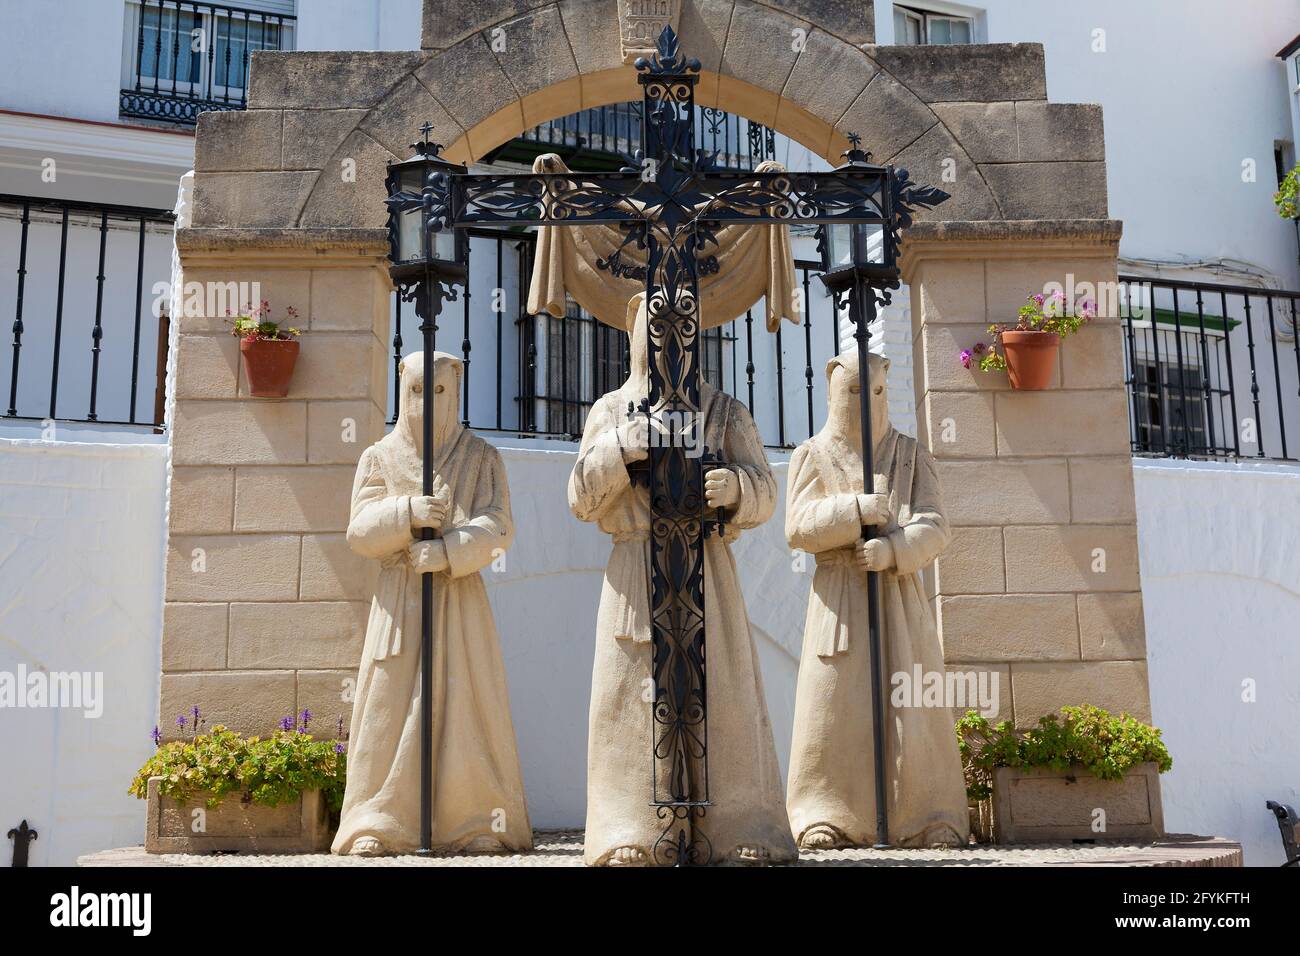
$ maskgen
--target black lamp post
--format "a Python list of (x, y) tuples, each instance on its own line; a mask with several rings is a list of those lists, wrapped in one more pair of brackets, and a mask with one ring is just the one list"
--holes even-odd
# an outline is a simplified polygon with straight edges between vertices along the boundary
[[(412, 146), (415, 155), (404, 161), (389, 164), (386, 180), (391, 276), (404, 300), (414, 300), (423, 340), (425, 367), (422, 433), (422, 495), (431, 495), (433, 486), (432, 453), (433, 436), (434, 354), (436, 343), (436, 323), (443, 301), (457, 298), (453, 285), (468, 282), (468, 237), (463, 231), (453, 228), (450, 221), (450, 196), (452, 177), (467, 172), (465, 167), (440, 158), (442, 146), (428, 141), (432, 126), (426, 122), (421, 128), (422, 139)], [(432, 853), (432, 741), (433, 573), (422, 574), (421, 605), (421, 725), (420, 855)], [(435, 537), (432, 528), (421, 531), (424, 541)]]
[[(845, 155), (847, 161), (836, 172), (860, 170), (881, 176), (881, 194), (878, 199), (884, 223), (832, 222), (820, 226), (818, 240), (823, 269), (822, 281), (833, 294), (837, 308), (847, 299), (857, 347), (860, 385), (860, 408), (864, 494), (874, 493), (874, 452), (870, 406), (872, 389), (868, 348), (869, 326), (877, 317), (878, 295), (887, 303), (889, 290), (900, 287), (893, 205), (896, 170), (871, 164), (869, 154), (859, 148), (860, 137), (850, 133), (851, 148)], [(868, 572), (868, 646), (870, 667), (876, 811), (876, 848), (889, 846), (885, 741), (885, 703), (879, 609), (879, 584), (877, 572)], [(876, 536), (879, 528), (868, 526), (862, 530), (867, 541)]]

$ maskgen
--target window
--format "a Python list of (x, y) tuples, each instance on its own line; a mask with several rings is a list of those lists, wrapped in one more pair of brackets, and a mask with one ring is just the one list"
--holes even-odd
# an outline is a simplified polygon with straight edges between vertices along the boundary
[(1204, 454), (1211, 449), (1207, 438), (1206, 415), (1202, 369), (1195, 365), (1185, 364), (1182, 368), (1139, 358), (1134, 383), (1134, 399), (1138, 410), (1137, 441), (1141, 451), (1165, 454), (1174, 453)]
[(971, 18), (895, 5), (894, 10), (895, 43), (899, 45), (935, 45), (968, 44), (973, 42), (973, 22)]
[(124, 116), (192, 125), (204, 109), (235, 109), (243, 107), (251, 54), (261, 50), (292, 49), (295, 24), (293, 0), (244, 0), (246, 7), (223, 6), (184, 0), (142, 0), (126, 4), (126, 27), (123, 38), (123, 68), (120, 113)]

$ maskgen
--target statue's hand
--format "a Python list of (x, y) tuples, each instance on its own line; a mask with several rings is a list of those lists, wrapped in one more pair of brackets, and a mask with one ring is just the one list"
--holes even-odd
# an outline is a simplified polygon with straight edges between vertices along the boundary
[(450, 501), (450, 496), (446, 494), (435, 494), (430, 496), (414, 496), (410, 498), (411, 521), (412, 529), (417, 532), (426, 528), (437, 530), (441, 528), (448, 512)]
[(645, 416), (637, 416), (618, 426), (617, 433), (624, 463), (629, 464), (645, 460), (649, 457), (649, 424)]
[(866, 526), (879, 526), (888, 523), (891, 517), (889, 506), (889, 496), (882, 494), (858, 494), (856, 498), (862, 524)]
[(726, 508), (734, 506), (739, 501), (740, 493), (739, 477), (734, 471), (728, 468), (715, 468), (709, 470), (705, 475), (705, 493), (706, 503), (709, 508)]
[(445, 542), (439, 539), (415, 541), (408, 548), (409, 561), (412, 569), (419, 573), (439, 573), (445, 571), (450, 567)]
[(860, 540), (855, 548), (855, 554), (859, 567), (865, 571), (883, 572), (891, 570), (895, 565), (895, 556), (892, 544), (888, 538), (874, 538), (867, 540)]

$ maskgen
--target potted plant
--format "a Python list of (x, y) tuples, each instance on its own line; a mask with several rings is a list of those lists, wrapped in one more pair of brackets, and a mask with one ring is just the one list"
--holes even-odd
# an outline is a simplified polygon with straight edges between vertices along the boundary
[(298, 312), (292, 307), (285, 308), (285, 320), (278, 322), (270, 318), (271, 310), (268, 302), (264, 301), (256, 308), (249, 308), (246, 313), (233, 318), (233, 334), (239, 337), (242, 361), (251, 394), (256, 397), (286, 398), (299, 351), (299, 329), (285, 324), (298, 318)]
[(989, 325), (988, 331), (993, 337), (993, 344), (978, 343), (971, 348), (962, 350), (959, 357), (961, 364), (968, 369), (977, 363), (982, 371), (1006, 370), (1012, 389), (1025, 390), (1042, 390), (1049, 386), (1061, 340), (1076, 331), (1097, 315), (1095, 305), (1086, 299), (1073, 308), (1069, 307), (1064, 292), (1056, 291), (1050, 295), (1039, 293), (1029, 296), (1019, 311), (1016, 326), (1004, 324)]
[(280, 728), (268, 737), (246, 737), (219, 724), (204, 732), (202, 715), (196, 706), (189, 715), (177, 717), (177, 725), (190, 736), (164, 743), (158, 727), (152, 732), (157, 750), (138, 772), (127, 792), (147, 801), (146, 853), (277, 852), (327, 852), (342, 804), (346, 774), (346, 745), (340, 716), (338, 740), (317, 740), (307, 730), (311, 712), (282, 719)]
[(1158, 776), (1172, 768), (1172, 761), (1158, 730), (1126, 714), (1116, 715), (1087, 704), (1041, 718), (1037, 727), (1018, 733), (1008, 720), (993, 726), (975, 711), (967, 711), (956, 727), (968, 795), (972, 805), (972, 825), (978, 839), (1004, 844), (1106, 839), (1153, 840), (1164, 835)]

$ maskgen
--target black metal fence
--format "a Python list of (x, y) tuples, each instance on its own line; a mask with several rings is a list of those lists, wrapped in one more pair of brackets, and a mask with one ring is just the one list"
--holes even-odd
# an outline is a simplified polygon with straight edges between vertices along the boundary
[(13, 257), (0, 277), (0, 300), (12, 304), (9, 348), (0, 349), (0, 381), (6, 385), (3, 418), (87, 422), (117, 425), (160, 425), (166, 358), (166, 318), (155, 318), (156, 283), (170, 280), (173, 215), (170, 211), (0, 195), (0, 248)]
[[(641, 147), (641, 103), (628, 102), (587, 109), (534, 127), (488, 157), (489, 161), (499, 159), (527, 162), (544, 152), (558, 152), (572, 168), (592, 170), (621, 167), (627, 158)], [(715, 108), (697, 107), (695, 130), (696, 148), (715, 154), (717, 166), (748, 171), (763, 161), (776, 158), (776, 133), (772, 128)]]
[(1296, 460), (1300, 444), (1300, 343), (1297, 339), (1298, 292), (1128, 276), (1121, 276), (1119, 301), (1129, 393), (1132, 447), (1135, 454), (1191, 458)]
[[(471, 232), (468, 293), (446, 307), (439, 322), (438, 349), (460, 355), (465, 366), (460, 410), (465, 424), (478, 430), (532, 438), (578, 440), (592, 402), (621, 385), (627, 377), (629, 341), (625, 333), (601, 323), (570, 301), (565, 319), (527, 313), (526, 302), (534, 245), (532, 233)], [(706, 331), (700, 344), (704, 379), (746, 403), (770, 448), (790, 448), (815, 432), (826, 418), (824, 364), (840, 350), (835, 311), (816, 280), (820, 264), (798, 260), (797, 274), (807, 307), (800, 327), (786, 323), (776, 334), (767, 333), (762, 303), (733, 323)], [(409, 304), (394, 298), (391, 421), (397, 414), (397, 367), (404, 352), (418, 347), (418, 322)]]
[(291, 49), (296, 17), (233, 6), (187, 0), (144, 0), (128, 5), (128, 14), (134, 18), (134, 41), (131, 52), (130, 79), (120, 92), (120, 115), (192, 126), (200, 113), (209, 110), (233, 110), (245, 108), (250, 54), (255, 51)]

